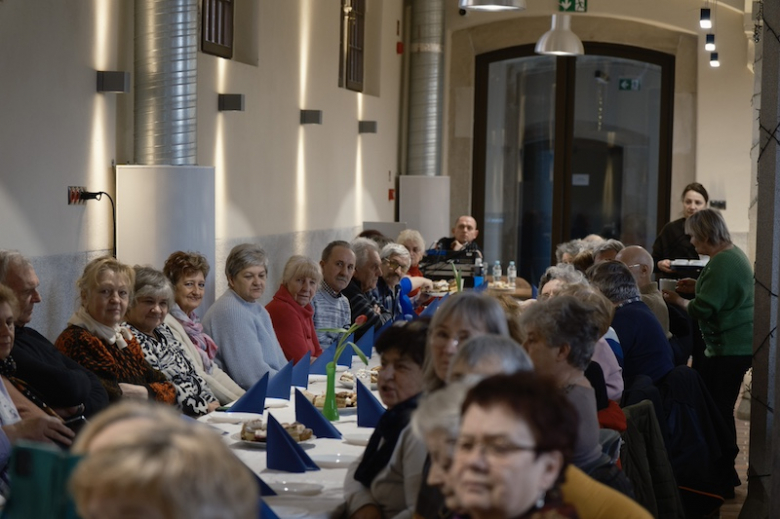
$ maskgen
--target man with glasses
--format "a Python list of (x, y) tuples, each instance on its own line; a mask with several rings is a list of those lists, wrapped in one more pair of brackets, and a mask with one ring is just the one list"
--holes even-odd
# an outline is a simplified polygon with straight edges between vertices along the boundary
[(400, 285), (401, 280), (407, 273), (411, 264), (411, 257), (408, 250), (402, 245), (395, 243), (390, 243), (383, 248), (380, 255), (381, 261), (381, 277), (377, 280), (376, 297), (382, 307), (380, 318), (383, 324), (389, 320), (394, 320), (402, 316)]
[(669, 311), (661, 293), (656, 284), (651, 278), (654, 262), (650, 253), (640, 246), (633, 245), (625, 248), (618, 252), (614, 259), (625, 264), (629, 269), (635, 280), (640, 291), (641, 300), (647, 305), (658, 319), (668, 339), (672, 336), (670, 332)]

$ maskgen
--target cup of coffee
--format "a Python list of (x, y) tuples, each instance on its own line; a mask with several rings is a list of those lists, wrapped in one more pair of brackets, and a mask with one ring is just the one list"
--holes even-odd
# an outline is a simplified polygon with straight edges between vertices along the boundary
[(659, 280), (659, 287), (661, 291), (665, 290), (671, 292), (675, 292), (676, 290), (677, 280), (675, 279), (663, 278)]

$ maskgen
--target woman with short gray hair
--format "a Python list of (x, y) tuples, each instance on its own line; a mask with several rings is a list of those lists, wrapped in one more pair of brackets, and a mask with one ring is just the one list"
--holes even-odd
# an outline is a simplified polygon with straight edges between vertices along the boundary
[(544, 299), (552, 295), (559, 290), (562, 286), (572, 284), (581, 284), (585, 285), (588, 283), (583, 273), (579, 271), (571, 263), (561, 263), (548, 267), (540, 279), (539, 286), (539, 291), (540, 299)]
[(267, 255), (259, 245), (245, 243), (234, 247), (227, 258), (225, 270), (229, 287), (207, 312), (203, 320), (204, 331), (220, 346), (217, 355), (228, 375), (244, 389), (248, 389), (267, 373), (272, 378), (287, 362), (274, 330), (269, 313), (258, 301), (264, 293), (267, 276)]
[(452, 359), (448, 375), (448, 384), (460, 381), (469, 375), (476, 375), (487, 376), (499, 373), (511, 374), (520, 371), (530, 371), (534, 369), (533, 362), (523, 347), (510, 337), (492, 334), (470, 338), (455, 354)]
[(167, 277), (161, 272), (149, 267), (134, 266), (135, 278), (134, 296), (125, 317), (127, 327), (136, 337), (146, 360), (152, 367), (165, 374), (175, 387), (177, 406), (186, 414), (192, 416), (202, 415), (214, 410), (220, 405), (205, 381), (196, 371), (194, 366), (187, 356), (181, 343), (177, 341), (171, 328), (163, 322), (173, 301), (173, 290)]

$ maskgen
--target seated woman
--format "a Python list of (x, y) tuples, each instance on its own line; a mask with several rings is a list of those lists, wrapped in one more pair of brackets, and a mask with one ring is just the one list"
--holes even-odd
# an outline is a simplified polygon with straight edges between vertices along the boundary
[(418, 266), (425, 253), (426, 248), (424, 240), (419, 231), (412, 229), (405, 229), (399, 233), (396, 242), (405, 247), (410, 253), (411, 263), (406, 275), (411, 281), (412, 285), (412, 289), (408, 295), (411, 298), (418, 296), (421, 288), (428, 288), (432, 287), (432, 281), (424, 277), (422, 272)]
[[(7, 466), (10, 459), (12, 444), (19, 440), (24, 440), (51, 443), (56, 442), (62, 445), (70, 445), (74, 434), (58, 417), (41, 415), (29, 418), (21, 419), (4, 383), (0, 383), (0, 495), (8, 496), (8, 481)], [(15, 331), (14, 323), (18, 310), (17, 300), (10, 288), (0, 284), (0, 373), (6, 373), (13, 363), (10, 356), (14, 341)]]
[(380, 419), (361, 459), (350, 466), (346, 476), (344, 486), (348, 517), (361, 518), (370, 514), (385, 517), (411, 517), (420, 485), (422, 469), (425, 458), (425, 449), (422, 443), (414, 438), (406, 428), (423, 387), (422, 371), (427, 330), (427, 321), (419, 319), (405, 323), (399, 323), (389, 328), (378, 338), (375, 347), (381, 358), (382, 369), (379, 373), (377, 383), (380, 397), (388, 409)]
[(81, 306), (68, 320), (68, 326), (56, 340), (55, 345), (61, 352), (96, 374), (103, 384), (111, 402), (124, 398), (152, 399), (171, 404), (176, 403), (176, 389), (164, 374), (152, 368), (146, 360), (138, 342), (131, 332), (120, 325), (125, 315), (131, 297), (135, 277), (133, 269), (112, 257), (104, 256), (93, 260), (86, 266), (84, 272), (77, 282), (77, 286), (80, 291)]
[(173, 293), (168, 280), (163, 273), (149, 267), (135, 266), (135, 277), (134, 296), (126, 316), (126, 325), (135, 336), (141, 346), (146, 360), (154, 368), (164, 373), (175, 386), (177, 406), (186, 414), (190, 416), (203, 415), (216, 409), (220, 405), (217, 399), (210, 391), (206, 383), (197, 373), (182, 346), (174, 337), (171, 329), (163, 322), (168, 312), (168, 307), (173, 298)]
[(461, 426), (456, 444), (451, 475), (456, 498), (462, 510), (474, 519), (536, 517), (534, 513), (548, 514), (552, 517), (578, 517), (574, 508), (562, 502), (559, 486), (565, 469), (571, 459), (577, 434), (577, 421), (576, 414), (567, 400), (556, 388), (554, 382), (530, 372), (522, 372), (512, 375), (497, 375), (484, 380), (468, 392), (463, 403)]
[(217, 358), (231, 378), (247, 390), (267, 373), (271, 376), (275, 375), (287, 362), (275, 333), (269, 313), (258, 301), (264, 293), (267, 274), (267, 257), (265, 251), (258, 245), (246, 243), (234, 247), (227, 258), (225, 269), (229, 288), (209, 309), (203, 319), (204, 330), (220, 347), (217, 353)]
[(205, 289), (205, 280), (210, 270), (207, 259), (202, 254), (178, 251), (171, 254), (166, 261), (163, 271), (173, 285), (175, 303), (169, 307), (169, 312), (164, 321), (171, 329), (175, 337), (183, 346), (198, 375), (204, 379), (221, 404), (227, 404), (234, 401), (244, 394), (244, 390), (223, 371), (215, 361), (218, 347), (211, 337), (203, 332), (203, 327), (198, 316), (195, 312), (202, 302)]
[(281, 286), (266, 308), (271, 318), (276, 335), (286, 358), (297, 362), (309, 352), (312, 358), (318, 357), (322, 352), (314, 325), (313, 319), (314, 309), (311, 302), (322, 279), (322, 273), (319, 264), (312, 260), (303, 256), (295, 255), (288, 260), (283, 271)]
[(87, 519), (114, 517), (144, 517), (148, 519), (254, 519), (258, 517), (258, 487), (254, 476), (214, 432), (199, 424), (175, 423), (175, 416), (166, 416), (163, 410), (139, 411), (132, 406), (116, 413), (109, 409), (110, 416), (104, 420), (101, 415), (83, 431), (89, 441), (81, 442), (78, 452), (86, 454), (73, 471), (70, 481), (70, 488), (80, 517)]

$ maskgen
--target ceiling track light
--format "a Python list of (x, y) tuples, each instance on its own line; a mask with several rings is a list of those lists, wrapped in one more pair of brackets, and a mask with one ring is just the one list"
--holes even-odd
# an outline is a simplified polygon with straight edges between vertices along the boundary
[(552, 29), (541, 36), (535, 47), (535, 53), (546, 55), (569, 56), (584, 55), (584, 48), (582, 42), (578, 36), (570, 30), (571, 19), (570, 15), (562, 14), (552, 14)]
[(712, 28), (711, 9), (709, 8), (702, 8), (700, 14), (700, 27), (704, 29), (708, 29)]
[(516, 10), (517, 11), (526, 9), (526, 0), (459, 0), (459, 8), (462, 9), (476, 11), (488, 11), (488, 12)]
[(716, 50), (715, 39), (715, 35), (711, 33), (710, 33), (706, 35), (705, 46), (704, 45), (705, 50), (711, 52)]
[(713, 51), (710, 55), (710, 66), (714, 68), (720, 67), (720, 63), (718, 57), (718, 53)]

